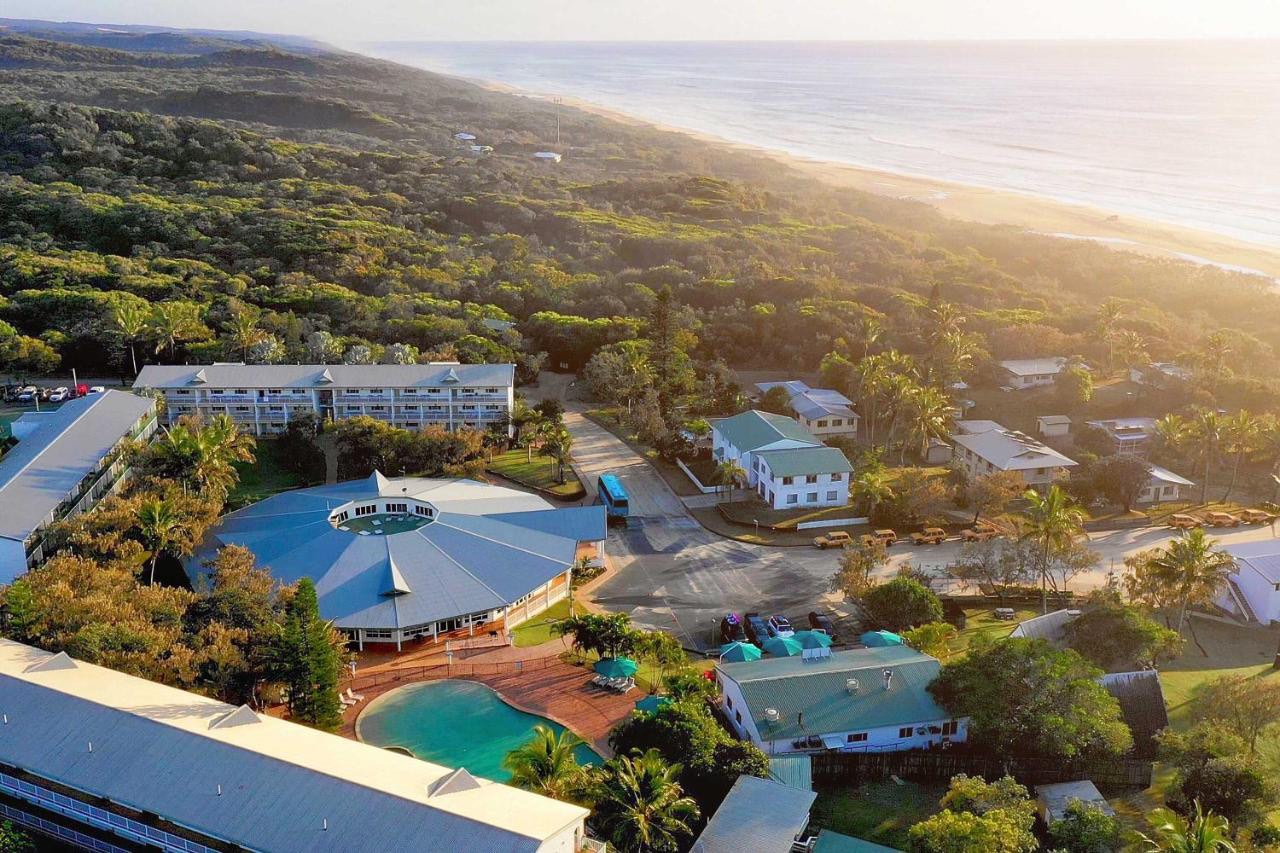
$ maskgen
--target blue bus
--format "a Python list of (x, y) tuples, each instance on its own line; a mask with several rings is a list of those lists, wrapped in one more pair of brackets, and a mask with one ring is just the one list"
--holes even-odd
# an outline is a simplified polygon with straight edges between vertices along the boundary
[(628, 495), (617, 476), (612, 474), (606, 474), (599, 477), (596, 502), (606, 506), (607, 516), (611, 518), (626, 518), (628, 514)]

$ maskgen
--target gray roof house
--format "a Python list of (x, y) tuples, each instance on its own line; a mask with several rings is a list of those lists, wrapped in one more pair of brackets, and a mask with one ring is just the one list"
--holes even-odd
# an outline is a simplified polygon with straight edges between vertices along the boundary
[(957, 423), (957, 433), (951, 436), (955, 448), (954, 456), (963, 466), (971, 478), (1004, 471), (1016, 471), (1030, 487), (1046, 485), (1065, 475), (1066, 469), (1078, 465), (1075, 461), (1025, 433), (1008, 429), (991, 421), (964, 421)]
[(295, 853), (382, 850), (411, 846), (417, 848), (528, 853), (579, 849), (588, 810), (473, 776), (464, 769), (446, 767), (236, 707), (202, 696), (6, 640), (0, 640), (0, 791), (7, 802), (5, 817), (21, 822), (39, 814), (67, 832), (104, 839), (88, 849), (156, 849), (202, 853), (234, 849)]
[(762, 396), (775, 387), (783, 388), (789, 396), (789, 405), (799, 421), (805, 428), (818, 435), (834, 435), (857, 436), (858, 416), (853, 407), (853, 402), (837, 391), (829, 389), (813, 388), (798, 379), (789, 381), (756, 383), (757, 392)]
[(1063, 357), (1020, 359), (1004, 360), (997, 363), (1002, 378), (1009, 388), (1017, 389), (1054, 384), (1057, 376), (1068, 365), (1068, 359)]
[(804, 832), (809, 820), (809, 811), (817, 795), (776, 781), (744, 775), (740, 775), (691, 848), (692, 853), (790, 853), (794, 844)]
[(1265, 626), (1271, 623), (1280, 623), (1280, 541), (1267, 540), (1228, 545), (1225, 549), (1235, 560), (1235, 570), (1230, 579), (1229, 587), (1218, 603), (1246, 622), (1257, 622)]
[(582, 545), (596, 546), (607, 537), (604, 507), (593, 506), (556, 509), (537, 495), (474, 481), (412, 478), (389, 479), (376, 472), (369, 478), (281, 493), (223, 517), (187, 565), (195, 584), (209, 571), (205, 564), (222, 546), (239, 545), (247, 549), (284, 584), (309, 576), (316, 584), (321, 614), (359, 642), (395, 642), (431, 638), (462, 630), (473, 633), (502, 619), (508, 627), (523, 621), (566, 595), (569, 573)]
[(44, 559), (41, 532), (46, 525), (89, 509), (118, 484), (128, 471), (117, 449), (126, 438), (146, 438), (156, 430), (155, 401), (121, 391), (110, 390), (72, 400), (53, 411), (25, 413), (11, 425), (17, 444), (0, 459), (0, 584), (8, 583)]
[(830, 506), (842, 506), (848, 503), (848, 491), (852, 465), (840, 450), (827, 446), (795, 420), (781, 415), (755, 410), (751, 410), (712, 422), (712, 454), (716, 461), (735, 461), (747, 472), (746, 485), (756, 491), (760, 498), (776, 509)]
[(939, 661), (903, 645), (837, 651), (821, 657), (767, 657), (757, 661), (718, 664), (716, 669), (723, 712), (742, 736), (750, 738), (769, 754), (822, 750), (849, 751), (894, 751), (929, 747), (967, 739), (966, 720), (953, 718), (935, 702), (927, 687), (940, 673)]

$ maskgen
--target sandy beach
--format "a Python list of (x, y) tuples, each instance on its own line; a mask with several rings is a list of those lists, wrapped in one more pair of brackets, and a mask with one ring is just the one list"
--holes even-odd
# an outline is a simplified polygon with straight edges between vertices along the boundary
[[(922, 202), (953, 218), (990, 224), (1010, 225), (1066, 239), (1089, 239), (1104, 243), (1115, 249), (1223, 267), (1268, 276), (1280, 282), (1280, 249), (1181, 225), (1116, 214), (1101, 209), (1031, 195), (794, 156), (787, 152), (738, 143), (708, 134), (646, 120), (597, 104), (572, 97), (558, 96), (563, 105), (619, 121), (686, 135), (706, 143), (764, 155), (827, 183), (876, 194)], [(519, 89), (490, 81), (470, 79), (472, 83), (510, 94), (542, 98)]]

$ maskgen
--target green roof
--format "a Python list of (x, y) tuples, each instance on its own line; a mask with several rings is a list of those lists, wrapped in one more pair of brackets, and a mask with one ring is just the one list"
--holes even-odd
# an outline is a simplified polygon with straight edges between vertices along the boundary
[[(802, 657), (770, 658), (752, 662), (718, 664), (720, 674), (738, 684), (763, 740), (779, 740), (804, 736), (856, 731), (950, 719), (950, 715), (934, 701), (926, 688), (939, 674), (940, 662), (904, 645), (836, 651), (828, 657), (808, 659)], [(764, 712), (771, 707), (779, 712), (779, 723), (767, 723)], [(888, 691), (884, 687), (883, 670), (889, 669), (893, 674)], [(847, 682), (852, 678), (858, 681), (856, 690), (850, 691)], [(803, 727), (797, 722), (803, 713)]]
[(762, 451), (757, 454), (765, 460), (774, 476), (798, 476), (814, 474), (852, 473), (852, 465), (840, 450), (830, 447), (813, 447)]
[(748, 452), (781, 440), (791, 440), (817, 446), (821, 443), (794, 419), (781, 415), (755, 410), (750, 410), (734, 416), (715, 421), (713, 427), (722, 437), (741, 452)]
[(819, 834), (813, 849), (813, 853), (899, 853), (896, 848), (891, 848), (868, 841), (823, 829)]

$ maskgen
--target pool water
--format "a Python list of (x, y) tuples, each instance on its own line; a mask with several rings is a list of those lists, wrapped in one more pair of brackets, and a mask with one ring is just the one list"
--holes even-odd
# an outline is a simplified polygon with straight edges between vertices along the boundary
[[(532, 737), (535, 724), (546, 724), (559, 734), (565, 727), (543, 717), (518, 710), (504, 702), (494, 690), (482, 684), (457, 679), (407, 685), (377, 698), (357, 720), (357, 734), (360, 740), (381, 747), (402, 747), (418, 758), (454, 768), (464, 767), (473, 775), (504, 782), (511, 777), (501, 764), (508, 753), (527, 742)], [(599, 764), (602, 757), (584, 744), (575, 753), (580, 764)]]

